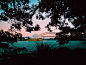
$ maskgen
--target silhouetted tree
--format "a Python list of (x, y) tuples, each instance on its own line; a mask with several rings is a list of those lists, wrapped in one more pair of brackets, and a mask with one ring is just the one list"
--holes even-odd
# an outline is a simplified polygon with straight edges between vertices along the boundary
[(17, 38), (23, 39), (22, 38), (22, 34), (21, 33), (17, 33), (14, 35), (8, 31), (6, 31), (0, 30), (0, 43), (3, 41), (5, 41), (9, 43), (10, 41), (10, 43), (17, 42)]
[[(15, 29), (20, 30), (21, 30), (21, 27), (24, 27), (28, 33), (29, 32), (30, 32), (34, 30), (33, 28), (35, 28), (31, 26), (33, 26), (32, 17), (35, 13), (38, 8), (37, 9), (37, 5), (32, 5), (30, 8), (29, 3), (31, 1), (27, 0), (20, 0), (22, 1), (18, 0), (14, 0), (10, 1), (8, 0), (4, 2), (5, 1), (0, 0), (1, 8), (3, 11), (4, 9), (4, 13), (1, 13), (0, 17), (0, 21), (1, 20), (7, 21), (9, 19), (12, 21), (13, 22), (10, 30), (8, 31), (14, 31)], [(29, 10), (29, 12), (25, 12), (28, 10)], [(13, 20), (11, 20), (11, 19), (15, 19)], [(28, 29), (29, 27), (29, 31)], [(13, 5), (12, 6), (12, 4), (13, 4)], [(20, 21), (21, 21), (21, 22), (20, 23)], [(37, 30), (37, 29), (36, 28), (36, 30)], [(39, 30), (39, 29), (38, 28), (38, 30)]]
[(37, 24), (34, 29), (36, 31), (40, 30), (40, 26)]
[[(31, 7), (28, 5), (26, 4), (29, 4), (29, 0), (21, 0), (21, 4), (19, 0), (14, 0), (10, 1), (8, 0), (5, 2), (1, 0), (0, 2), (1, 6), (1, 10), (2, 9), (6, 11), (2, 14), (5, 14), (0, 16), (1, 18), (1, 20), (5, 20), (5, 18), (8, 19), (8, 18), (13, 19), (11, 18), (18, 20), (18, 21), (22, 21), (23, 26), (26, 27), (28, 27), (27, 23), (28, 24), (32, 25), (32, 17), (35, 13), (37, 10), (38, 9), (39, 9), (38, 14), (36, 17), (38, 19), (42, 18), (41, 19), (43, 20), (48, 17), (49, 18), (50, 16), (51, 22), (47, 25), (55, 26), (57, 26), (57, 24), (60, 24), (59, 27), (64, 26), (64, 24), (66, 24), (64, 20), (63, 23), (62, 25), (60, 21), (58, 21), (58, 19), (59, 17), (60, 19), (63, 14), (65, 19), (68, 18), (69, 22), (71, 19), (74, 19), (74, 22), (72, 22), (74, 25), (76, 29), (80, 24), (81, 26), (79, 27), (86, 27), (86, 25), (85, 20), (86, 22), (85, 15), (86, 17), (85, 13), (86, 9), (83, 9), (86, 7), (85, 5), (85, 1), (77, 0), (73, 1), (69, 0), (43, 0), (39, 1), (39, 4), (37, 5), (32, 5)], [(19, 27), (21, 26), (16, 23), (17, 24), (13, 25), (15, 27), (20, 29), (18, 30), (22, 29)], [(42, 14), (40, 14), (45, 12), (49, 14), (50, 15), (46, 15), (46, 17), (42, 16)], [(12, 8), (8, 6), (9, 2), (11, 6), (12, 4), (13, 2), (13, 8)], [(25, 10), (29, 10), (31, 12), (27, 13), (25, 12)], [(49, 27), (47, 26), (49, 32), (50, 31), (51, 31)], [(25, 5), (22, 7), (21, 9), (21, 5)], [(32, 31), (33, 31), (33, 29), (29, 29)], [(50, 1), (49, 2), (49, 3), (46, 2)], [(26, 29), (28, 28), (24, 28)]]
[[(2, 18), (0, 18), (1, 20), (5, 20), (5, 21), (9, 19), (14, 19), (14, 23), (12, 24), (11, 29), (17, 28), (15, 29), (21, 30), (21, 26), (22, 26), (26, 29), (27, 32), (30, 32), (35, 30), (36, 31), (40, 30), (40, 27), (38, 25), (34, 27), (29, 26), (32, 25), (32, 17), (36, 12), (38, 9), (38, 14), (36, 16), (37, 19), (41, 19), (43, 20), (48, 17), (49, 19), (50, 17), (51, 21), (49, 24), (47, 24), (46, 28), (48, 28), (48, 31), (52, 32), (52, 30), (48, 27), (51, 26), (55, 26), (56, 28), (58, 25), (60, 30), (63, 30), (64, 34), (65, 33), (71, 32), (69, 33), (73, 34), (73, 32), (76, 33), (76, 31), (81, 33), (85, 31), (86, 29), (86, 22), (85, 24), (86, 18), (85, 19), (86, 15), (85, 13), (86, 11), (85, 1), (83, 0), (84, 1), (78, 0), (73, 0), (75, 1), (69, 0), (43, 0), (39, 1), (39, 4), (37, 5), (32, 5), (31, 7), (25, 4), (30, 2), (28, 1), (30, 0), (27, 0), (27, 3), (26, 0), (20, 2), (23, 2), (21, 3), (20, 4), (19, 0), (12, 0), (12, 2), (8, 0), (9, 1), (4, 2), (1, 0), (0, 2), (1, 6), (1, 10), (2, 8), (5, 12), (0, 16)], [(68, 27), (67, 28), (67, 24), (64, 19), (61, 23), (58, 19), (61, 19), (61, 16), (64, 16), (64, 18), (65, 19), (68, 18), (68, 19), (75, 27), (75, 29), (74, 27), (75, 31), (71, 29)], [(9, 7), (8, 4), (8, 3), (11, 3), (12, 4), (13, 2), (13, 8)], [(45, 16), (47, 17), (45, 17), (41, 14), (45, 12), (46, 13), (47, 13), (49, 14)], [(29, 10), (29, 12), (25, 12), (25, 10)], [(71, 19), (75, 19), (74, 20), (72, 23), (71, 20)], [(23, 5), (25, 6), (21, 8), (21, 5)], [(16, 20), (18, 21), (22, 21), (17, 23)], [(16, 5), (15, 2), (19, 3)], [(66, 27), (63, 26), (66, 25)], [(21, 24), (22, 22), (22, 25)]]
[[(86, 27), (85, 19), (86, 20), (85, 18), (86, 14), (85, 16), (86, 9), (84, 9), (86, 6), (85, 5), (85, 1), (83, 0), (84, 1), (78, 0), (73, 0), (75, 1), (69, 0), (42, 0), (39, 2), (39, 6), (40, 12), (44, 12), (49, 13), (50, 10), (52, 12), (48, 15), (51, 16), (51, 22), (54, 27), (54, 24), (59, 23), (58, 21), (58, 17), (59, 19), (61, 15), (64, 15), (65, 18), (68, 18), (69, 21), (72, 17), (73, 19), (76, 18), (73, 23), (75, 26), (76, 27), (80, 26), (79, 25), (83, 26), (85, 24)], [(49, 2), (49, 3), (46, 2), (50, 1)], [(82, 21), (83, 21), (83, 22), (82, 23)]]
[[(70, 32), (73, 36), (73, 33), (77, 34), (76, 37), (78, 37), (78, 35), (82, 33), (82, 31), (83, 33), (85, 29), (86, 31), (86, 22), (85, 24), (86, 19), (85, 16), (86, 18), (85, 11), (86, 13), (86, 9), (83, 8), (86, 8), (85, 3), (85, 1), (77, 0), (71, 1), (73, 0), (41, 0), (39, 3), (39, 10), (40, 12), (44, 12), (49, 13), (49, 15), (45, 17), (50, 17), (51, 21), (51, 22), (45, 27), (49, 29), (49, 25), (52, 26), (59, 26), (59, 29), (63, 31), (63, 33), (69, 33)], [(61, 19), (61, 15), (63, 15), (66, 20), (67, 17), (69, 21), (75, 26), (75, 29), (70, 29), (72, 28), (67, 27), (67, 22), (66, 24), (64, 19), (63, 22), (58, 21), (58, 18)], [(71, 20), (71, 19), (75, 19), (74, 20), (72, 23)], [(65, 23), (66, 27), (63, 27)], [(61, 25), (58, 25), (59, 24)], [(79, 33), (76, 33), (77, 32)]]

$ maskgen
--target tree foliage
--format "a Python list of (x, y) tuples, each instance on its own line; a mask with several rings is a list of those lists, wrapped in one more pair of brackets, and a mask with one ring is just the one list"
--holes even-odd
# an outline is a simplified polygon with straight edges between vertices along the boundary
[[(11, 19), (14, 19), (12, 23), (12, 25), (10, 31), (15, 30), (13, 29), (21, 30), (22, 26), (23, 27), (25, 28), (27, 32), (29, 32), (33, 31), (35, 27), (33, 27), (32, 17), (35, 13), (37, 9), (37, 6), (36, 5), (32, 5), (30, 8), (29, 3), (31, 1), (27, 0), (20, 0), (22, 1), (18, 0), (14, 0), (10, 1), (10, 0), (5, 1), (5, 2), (1, 0), (0, 2), (1, 6), (1, 9), (4, 10), (4, 13), (1, 13), (0, 18), (2, 20), (7, 21), (9, 19), (12, 21)], [(37, 31), (40, 29), (36, 30), (38, 29), (35, 30)], [(25, 12), (28, 11), (30, 12)], [(38, 28), (40, 28), (39, 26)], [(36, 25), (36, 27), (37, 27), (37, 26)]]
[(17, 38), (21, 38), (20, 39), (22, 38), (22, 34), (21, 33), (17, 33), (15, 34), (11, 33), (8, 31), (6, 31), (0, 30), (0, 44), (3, 40), (4, 41), (12, 43), (17, 41)]
[[(65, 20), (63, 22), (61, 22), (57, 19), (61, 19), (61, 15), (62, 17), (63, 15), (66, 20), (67, 17), (69, 21), (75, 26), (75, 30), (79, 32), (83, 32), (86, 28), (86, 13), (85, 15), (86, 10), (85, 1), (83, 0), (84, 1), (80, 0), (73, 0), (75, 1), (69, 0), (43, 0), (39, 1), (39, 4), (37, 5), (32, 5), (31, 7), (27, 4), (29, 4), (29, 0), (11, 0), (13, 1), (9, 0), (6, 0), (5, 2), (2, 0), (0, 0), (1, 8), (2, 9), (6, 12), (3, 13), (3, 15), (0, 15), (0, 19), (3, 20), (13, 19), (19, 21), (18, 23), (17, 23), (15, 23), (15, 20), (11, 27), (12, 29), (15, 28), (19, 29), (19, 30), (21, 29), (21, 25), (19, 23), (20, 22), (21, 22), (23, 27), (25, 27), (26, 31), (28, 32), (35, 31), (33, 30), (37, 31), (41, 29), (40, 28), (38, 25), (34, 27), (31, 27), (33, 23), (32, 18), (34, 14), (35, 16), (35, 14), (38, 9), (38, 14), (36, 16), (37, 19), (41, 19), (43, 20), (48, 17), (49, 19), (50, 17), (51, 21), (49, 24), (47, 24), (46, 28), (48, 28), (48, 31), (52, 32), (52, 30), (48, 27), (51, 26), (55, 26), (55, 27), (59, 26), (59, 29), (63, 30), (66, 33), (67, 30), (67, 33), (72, 31), (73, 30), (68, 27), (64, 27), (65, 23), (66, 24)], [(49, 14), (45, 16), (47, 17), (45, 17), (40, 13), (45, 13), (44, 12)], [(69, 20), (74, 19), (74, 21), (72, 22)], [(9, 7), (8, 5), (9, 4), (13, 7)], [(28, 10), (30, 12), (24, 12)], [(22, 7), (20, 6), (25, 5)]]
[[(84, 0), (83, 1), (81, 0), (73, 0), (75, 1), (69, 0), (42, 0), (39, 2), (39, 6), (40, 12), (44, 12), (48, 13), (50, 11), (52, 12), (48, 15), (51, 16), (51, 24), (48, 25), (54, 26), (58, 24), (59, 24), (58, 17), (59, 19), (61, 15), (64, 15), (64, 18), (68, 18), (69, 21), (71, 18), (74, 19), (74, 22), (71, 23), (75, 26), (76, 29), (80, 24), (80, 28), (84, 27), (85, 25), (86, 27), (86, 21), (85, 23), (86, 19), (85, 17), (86, 17), (85, 13), (86, 11), (85, 7), (86, 9), (85, 2)], [(66, 22), (64, 21), (63, 21), (64, 23)], [(63, 30), (62, 27), (61, 29)]]

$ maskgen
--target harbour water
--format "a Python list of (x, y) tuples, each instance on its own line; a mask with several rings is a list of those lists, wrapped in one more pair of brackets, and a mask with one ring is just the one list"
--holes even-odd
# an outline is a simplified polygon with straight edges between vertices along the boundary
[(47, 44), (52, 48), (54, 48), (58, 49), (60, 47), (66, 47), (71, 49), (80, 48), (86, 49), (86, 45), (81, 43), (84, 42), (86, 43), (86, 41), (70, 41), (66, 44), (59, 46), (59, 42), (56, 42), (56, 40), (47, 40), (43, 41), (19, 41), (16, 43), (17, 42), (13, 43), (13, 45), (10, 43), (9, 42), (9, 47), (12, 47), (14, 45), (15, 47), (22, 48), (24, 47), (29, 50), (27, 51), (29, 52), (37, 50), (37, 44), (35, 43), (38, 43), (40, 45), (42, 42), (44, 45)]
[[(23, 48), (24, 47), (28, 50), (27, 53), (36, 52), (37, 50), (37, 44), (41, 45), (43, 42), (44, 45), (47, 44), (49, 45), (49, 47), (56, 50), (57, 49), (57, 51), (52, 53), (51, 51), (51, 55), (49, 52), (49, 54), (45, 53), (44, 55), (42, 52), (40, 56), (40, 52), (36, 57), (36, 55), (28, 56), (28, 54), (24, 55), (23, 56), (24, 52), (25, 51), (20, 51), (17, 53), (19, 54), (11, 57), (6, 57), (0, 58), (1, 62), (0, 61), (0, 65), (2, 64), (5, 65), (5, 63), (8, 65), (14, 65), (12, 64), (16, 65), (16, 63), (20, 65), (29, 64), (31, 63), (31, 65), (34, 65), (34, 62), (36, 64), (37, 62), (37, 65), (39, 64), (39, 65), (43, 64), (42, 65), (46, 65), (46, 60), (48, 64), (49, 62), (50, 64), (47, 65), (51, 65), (51, 63), (57, 63), (56, 65), (59, 64), (64, 63), (62, 65), (66, 63), (64, 62), (69, 63), (67, 62), (71, 63), (71, 61), (74, 62), (73, 65), (75, 63), (77, 59), (77, 58), (81, 60), (81, 61), (78, 61), (77, 60), (77, 64), (79, 62), (84, 63), (82, 62), (80, 62), (83, 60), (85, 63), (86, 61), (84, 60), (83, 59), (85, 56), (86, 58), (86, 53), (85, 55), (86, 50), (85, 52), (81, 51), (79, 53), (79, 49), (78, 51), (74, 51), (70, 52), (69, 53), (65, 51), (64, 53), (64, 51), (60, 52), (58, 50), (59, 48), (63, 47), (64, 50), (65, 46), (67, 48), (74, 49), (79, 48), (86, 49), (86, 41), (69, 41), (67, 44), (64, 44), (60, 46), (58, 41), (57, 43), (56, 40), (51, 41), (53, 40), (46, 40), (44, 41), (22, 41), (14, 42), (13, 45), (10, 43), (9, 42), (9, 47), (14, 47), (14, 46), (18, 48)], [(3, 49), (2, 51), (0, 47), (0, 53), (4, 51)], [(42, 49), (41, 51), (43, 52)], [(84, 42), (84, 44), (82, 43)], [(45, 64), (44, 63), (45, 61)]]
[[(36, 52), (37, 50), (37, 44), (41, 45), (43, 42), (44, 46), (46, 44), (48, 44), (50, 48), (55, 49), (59, 49), (61, 47), (65, 48), (66, 46), (66, 48), (75, 49), (79, 48), (86, 49), (86, 41), (69, 41), (69, 42), (60, 46), (58, 41), (57, 43), (56, 40), (46, 40), (44, 41), (18, 41), (13, 43), (13, 46), (10, 42), (9, 44), (9, 48), (12, 47), (16, 48), (14, 47), (19, 48), (23, 48), (24, 47), (28, 50), (27, 53)], [(0, 53), (4, 51), (3, 48), (0, 48)], [(84, 44), (82, 43), (84, 42)], [(2, 50), (1, 51), (1, 49), (2, 49)], [(22, 52), (21, 51), (21, 53), (22, 53)]]

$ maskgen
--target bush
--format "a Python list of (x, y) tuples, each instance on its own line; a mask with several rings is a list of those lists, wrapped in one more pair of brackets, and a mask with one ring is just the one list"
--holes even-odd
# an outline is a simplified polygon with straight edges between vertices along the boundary
[(42, 54), (46, 53), (45, 54), (51, 51), (53, 50), (48, 46), (51, 46), (47, 44), (47, 41), (44, 45), (42, 42), (40, 46), (36, 41), (37, 47), (37, 53), (40, 54), (41, 53)]

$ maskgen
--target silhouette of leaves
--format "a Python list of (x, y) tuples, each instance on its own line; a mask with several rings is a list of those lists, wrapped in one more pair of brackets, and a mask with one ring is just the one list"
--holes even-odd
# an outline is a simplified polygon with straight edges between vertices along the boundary
[(39, 31), (40, 30), (40, 26), (38, 24), (34, 27), (34, 31)]
[[(28, 4), (31, 2), (28, 0), (21, 0), (21, 4), (19, 1), (20, 0), (16, 0), (17, 3), (18, 3), (16, 6), (15, 1), (15, 0), (8, 0), (4, 2), (5, 1), (0, 0), (1, 8), (1, 9), (5, 11), (4, 14), (5, 16), (0, 15), (0, 20), (2, 20), (7, 21), (9, 17), (9, 19), (11, 19), (15, 18), (17, 20), (22, 22), (23, 26), (23, 27), (27, 25), (28, 24), (32, 25), (33, 24), (32, 22), (32, 18), (34, 14), (35, 14), (37, 10), (39, 10), (38, 13), (45, 13), (43, 12), (48, 13), (50, 14), (45, 17), (41, 14), (37, 15), (36, 18), (39, 19), (43, 20), (47, 17), (49, 18), (50, 16), (51, 22), (49, 25), (51, 26), (55, 26), (55, 27), (59, 25), (57, 24), (60, 24), (59, 27), (63, 27), (65, 23), (67, 25), (65, 26), (69, 25), (64, 22), (66, 21), (63, 21), (63, 25), (59, 20), (58, 22), (58, 18), (60, 19), (63, 14), (65, 19), (68, 18), (68, 19), (72, 18), (75, 20), (71, 23), (75, 26), (76, 29), (79, 25), (81, 25), (80, 27), (82, 28), (84, 23), (85, 25), (86, 23), (86, 17), (85, 19), (86, 15), (85, 13), (86, 11), (85, 1), (75, 0), (74, 1), (70, 0), (42, 0), (38, 2), (40, 4), (36, 5), (32, 5), (30, 8)], [(11, 3), (12, 4), (13, 2), (13, 8), (10, 7), (9, 8), (8, 3)], [(19, 27), (19, 29), (21, 29), (19, 25), (17, 25), (16, 28)], [(37, 30), (39, 27), (37, 29), (35, 26), (34, 30)], [(28, 10), (30, 11), (26, 13), (25, 11)], [(24, 5), (21, 9), (20, 7), (22, 6), (20, 5)], [(51, 31), (49, 28), (48, 26), (48, 31)], [(18, 8), (15, 7), (18, 6)], [(73, 18), (77, 17), (76, 18), (76, 19)]]

